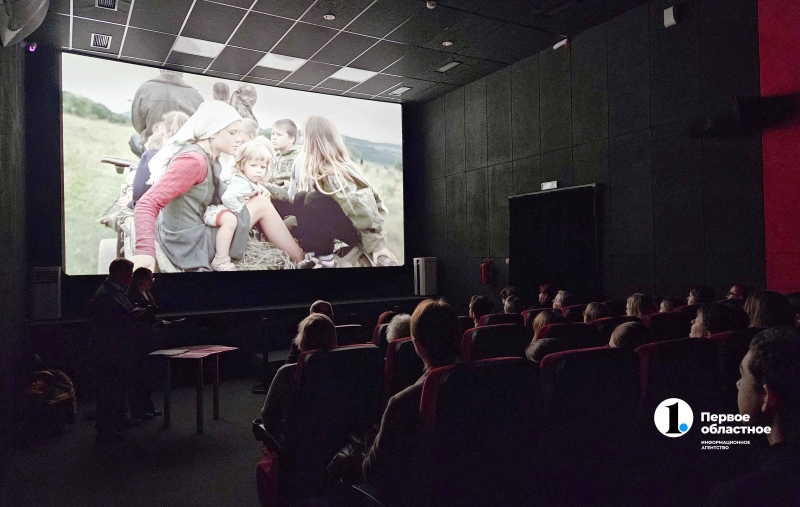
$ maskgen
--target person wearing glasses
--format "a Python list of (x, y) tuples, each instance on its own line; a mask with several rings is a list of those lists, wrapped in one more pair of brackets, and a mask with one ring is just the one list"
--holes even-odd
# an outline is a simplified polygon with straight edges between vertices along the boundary
[(746, 300), (749, 295), (753, 290), (751, 286), (740, 284), (736, 284), (731, 287), (726, 296), (726, 299), (735, 299)]

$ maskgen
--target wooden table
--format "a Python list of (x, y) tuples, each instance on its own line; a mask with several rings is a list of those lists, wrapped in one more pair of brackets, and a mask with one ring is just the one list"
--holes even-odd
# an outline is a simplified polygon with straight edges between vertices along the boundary
[[(214, 345), (201, 346), (180, 347), (172, 349), (165, 349), (152, 352), (150, 355), (163, 355), (166, 359), (166, 380), (164, 396), (164, 427), (169, 427), (171, 423), (171, 361), (180, 359), (185, 360), (196, 360), (198, 364), (198, 373), (196, 391), (196, 434), (202, 434), (204, 422), (203, 399), (203, 358), (213, 357), (215, 361), (214, 369), (213, 398), (213, 419), (219, 419), (219, 355), (224, 352), (235, 350), (238, 348)], [(172, 355), (170, 351), (184, 350), (185, 352)]]

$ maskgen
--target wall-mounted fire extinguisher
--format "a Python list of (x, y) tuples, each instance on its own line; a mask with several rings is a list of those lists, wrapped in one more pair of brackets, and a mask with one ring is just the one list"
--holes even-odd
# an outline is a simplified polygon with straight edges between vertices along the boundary
[(481, 278), (482, 284), (488, 285), (492, 285), (492, 263), (491, 259), (487, 258), (482, 262), (481, 268)]

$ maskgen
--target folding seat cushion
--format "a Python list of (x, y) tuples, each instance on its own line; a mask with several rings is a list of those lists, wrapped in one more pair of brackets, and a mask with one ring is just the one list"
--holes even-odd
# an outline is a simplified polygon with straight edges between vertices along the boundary
[(533, 321), (538, 314), (550, 308), (540, 308), (538, 309), (534, 309), (523, 311), (521, 315), (523, 316), (525, 329), (531, 334), (533, 329)]
[(522, 328), (514, 324), (501, 324), (499, 325), (491, 325), (474, 328), (464, 333), (462, 340), (462, 356), (465, 361), (470, 361), (501, 357), (524, 357), (526, 348), (530, 342), (530, 337)]
[(462, 335), (467, 330), (474, 327), (474, 322), (472, 318), (468, 316), (458, 316), (458, 319), (461, 330)]
[(736, 384), (740, 377), (739, 367), (748, 350), (753, 337), (765, 328), (758, 327), (737, 331), (729, 331), (713, 335), (709, 338), (718, 344), (720, 374), (726, 410), (731, 413), (736, 413), (738, 392)]
[(543, 327), (537, 339), (550, 338), (559, 338), (563, 339), (569, 349), (589, 348), (607, 345), (607, 341), (604, 343), (597, 328), (593, 324), (575, 323), (564, 324), (560, 323), (558, 324), (550, 324)]
[(561, 308), (562, 315), (566, 318), (568, 322), (579, 323), (583, 323), (583, 313), (588, 305), (584, 304), (579, 304), (577, 305), (573, 305)]
[(692, 319), (685, 313), (675, 311), (667, 313), (656, 313), (643, 316), (641, 321), (649, 330), (651, 334), (653, 342), (657, 342), (684, 338), (688, 338), (691, 328), (691, 323)]
[(348, 324), (344, 325), (336, 325), (337, 343), (340, 346), (365, 343), (364, 334), (361, 324)]
[(387, 343), (387, 338), (388, 324), (381, 324), (377, 326), (373, 332), (372, 344), (377, 346), (386, 352), (388, 341)]
[(521, 327), (524, 325), (524, 319), (521, 314), (509, 313), (499, 313), (497, 314), (491, 314), (482, 316), (479, 321), (479, 327), (491, 325), (508, 324), (515, 324)]
[(386, 358), (384, 372), (384, 400), (389, 401), (387, 400), (399, 392), (412, 385), (422, 376), (424, 365), (421, 358), (417, 355), (411, 338), (402, 338), (389, 343), (386, 352)]
[(693, 305), (686, 305), (677, 307), (673, 309), (673, 312), (683, 313), (684, 314), (691, 317), (692, 320), (696, 317), (697, 311), (702, 305), (697, 304)]
[(596, 319), (591, 324), (597, 327), (603, 341), (607, 344), (610, 340), (611, 335), (617, 326), (626, 322), (631, 322), (640, 320), (636, 317), (630, 316), (622, 316), (620, 317), (611, 317)]
[(536, 496), (546, 488), (546, 482), (535, 480), (543, 468), (540, 441), (543, 416), (540, 373), (537, 365), (522, 359), (501, 358), (470, 362), (432, 370), (425, 379), (420, 406), (420, 428), (415, 449), (418, 476), (415, 505), (426, 506), (456, 505), (461, 506), (515, 505), (537, 505)]

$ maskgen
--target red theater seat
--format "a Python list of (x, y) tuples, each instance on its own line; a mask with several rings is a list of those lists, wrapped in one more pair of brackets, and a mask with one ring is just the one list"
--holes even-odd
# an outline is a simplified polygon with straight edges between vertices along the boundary
[(388, 324), (379, 324), (374, 329), (371, 343), (377, 346), (385, 351), (387, 347), (387, 334)]
[(601, 336), (601, 340), (607, 344), (610, 340), (612, 332), (622, 323), (639, 321), (638, 318), (631, 316), (622, 316), (620, 317), (611, 317), (596, 319), (590, 324), (596, 326)]
[(345, 324), (345, 325), (336, 325), (337, 343), (340, 346), (366, 343), (363, 330), (361, 324)]
[(697, 311), (702, 305), (697, 304), (695, 305), (686, 305), (677, 307), (672, 311), (675, 312), (682, 313), (694, 319), (696, 317)]
[(524, 326), (524, 319), (521, 314), (509, 313), (499, 313), (497, 314), (493, 314), (485, 315), (480, 318), (478, 327), (493, 325), (508, 324), (515, 324), (521, 327)]
[(402, 338), (389, 343), (386, 352), (386, 358), (384, 372), (384, 399), (387, 400), (396, 394), (415, 383), (422, 376), (424, 365), (421, 358), (417, 355), (411, 338)]
[(542, 308), (538, 309), (535, 309), (523, 311), (521, 315), (523, 316), (525, 329), (530, 333), (532, 333), (533, 325), (533, 321), (538, 314), (546, 310), (549, 310), (549, 308)]
[(709, 338), (718, 344), (719, 364), (721, 380), (726, 409), (733, 414), (738, 408), (737, 403), (738, 391), (736, 384), (740, 377), (739, 367), (748, 350), (753, 337), (765, 328), (758, 327), (737, 331), (729, 331), (713, 335)]
[(688, 337), (691, 329), (691, 319), (687, 314), (680, 312), (671, 312), (667, 313), (656, 313), (643, 316), (641, 321), (649, 330), (652, 337), (652, 341), (657, 342), (684, 338)]
[(474, 321), (471, 317), (465, 316), (458, 316), (458, 319), (461, 331), (461, 335), (463, 336), (464, 332), (473, 327), (474, 327)]
[(501, 357), (524, 357), (525, 351), (530, 342), (530, 337), (522, 328), (514, 324), (501, 324), (499, 325), (491, 325), (473, 328), (464, 333), (462, 340), (462, 356), (465, 361), (470, 361)]
[(583, 323), (583, 313), (588, 305), (584, 304), (579, 304), (577, 305), (573, 305), (561, 308), (562, 315), (566, 318), (568, 322), (579, 323)]
[(559, 338), (563, 339), (570, 349), (589, 348), (607, 345), (607, 341), (604, 344), (597, 328), (591, 324), (577, 323), (572, 323), (564, 324), (560, 323), (546, 325), (541, 330), (537, 339), (550, 338)]

